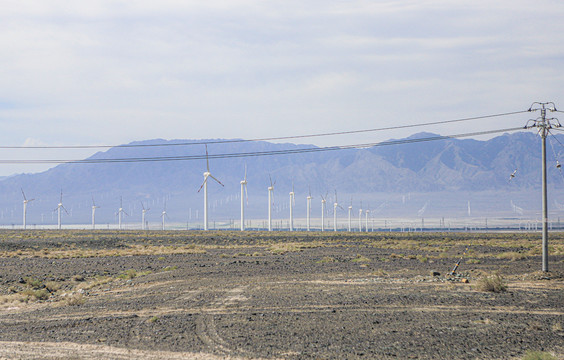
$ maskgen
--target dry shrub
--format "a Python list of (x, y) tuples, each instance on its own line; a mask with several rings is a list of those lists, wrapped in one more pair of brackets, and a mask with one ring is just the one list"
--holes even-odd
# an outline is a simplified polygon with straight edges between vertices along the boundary
[(496, 293), (503, 292), (507, 290), (507, 286), (502, 278), (499, 274), (493, 274), (495, 275), (485, 276), (478, 280), (475, 286), (475, 290), (486, 292), (492, 292)]
[(556, 357), (555, 357), (551, 354), (547, 352), (537, 351), (532, 351), (530, 350), (525, 353), (525, 356), (521, 359), (524, 360), (556, 360)]
[(65, 298), (65, 301), (66, 305), (73, 306), (78, 306), (84, 304), (85, 300), (85, 299), (82, 293), (74, 293)]
[(21, 294), (31, 298), (33, 298), (37, 300), (46, 300), (49, 298), (50, 294), (46, 289), (42, 289), (36, 290), (28, 289), (21, 292)]

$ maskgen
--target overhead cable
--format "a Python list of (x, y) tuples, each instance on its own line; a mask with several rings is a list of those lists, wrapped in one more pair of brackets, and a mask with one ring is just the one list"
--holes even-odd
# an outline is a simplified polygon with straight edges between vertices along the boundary
[(418, 124), (402, 125), (388, 127), (345, 131), (310, 134), (275, 137), (270, 137), (246, 139), (234, 139), (220, 140), (198, 141), (171, 143), (143, 144), (104, 145), (77, 145), (55, 146), (0, 146), (0, 149), (77, 149), (100, 148), (108, 148), (119, 147), (117, 148), (152, 147), (185, 146), (208, 144), (234, 143), (285, 140), (311, 138), (329, 136), (347, 135), (372, 132), (385, 131), (411, 128), (471, 121), (512, 115), (529, 112), (526, 110), (522, 111), (518, 111), (487, 115), (472, 117), (422, 123)]
[(113, 158), (91, 158), (75, 160), (52, 159), (22, 160), (0, 159), (0, 164), (59, 164), (63, 163), (84, 164), (107, 163), (159, 162), (164, 161), (181, 161), (202, 160), (207, 158), (218, 159), (265, 156), (284, 155), (342, 150), (386, 146), (415, 143), (460, 138), (523, 130), (522, 126), (521, 127), (509, 128), (476, 132), (441, 136), (441, 135), (420, 138), (393, 140), (379, 142), (322, 147), (307, 147), (303, 148), (265, 151), (233, 153), (189, 155), (171, 156), (149, 157)]

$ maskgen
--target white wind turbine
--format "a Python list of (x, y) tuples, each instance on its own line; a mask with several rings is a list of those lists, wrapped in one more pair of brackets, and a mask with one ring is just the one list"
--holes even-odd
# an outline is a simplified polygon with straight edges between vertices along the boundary
[[(206, 146), (206, 157), (207, 171), (203, 173), (204, 179), (204, 180), (198, 191), (199, 193), (203, 186), (204, 190), (204, 230), (208, 230), (208, 203), (207, 182), (208, 178), (210, 177), (220, 184), (221, 186), (225, 186), (210, 173), (209, 164), (208, 154), (207, 147), (207, 143)], [(163, 221), (164, 223), (164, 219), (163, 217)]]
[(311, 194), (311, 190), (309, 188), (309, 194), (306, 199), (307, 199), (307, 204), (306, 217), (307, 231), (310, 231), (310, 226), (311, 208), (311, 202), (312, 198)]
[(247, 182), (247, 167), (245, 164), (245, 174), (244, 178), (245, 179), (240, 182), (241, 186), (241, 217), (240, 230), (243, 231), (245, 230), (245, 199), (246, 197), (248, 203)]
[(125, 211), (122, 206), (122, 198), (120, 195), (120, 207), (118, 211), (118, 222), (119, 230), (123, 229), (122, 228), (122, 214), (129, 216)]
[(293, 221), (294, 219), (293, 213), (295, 202), (295, 200), (294, 185), (292, 181), (292, 190), (289, 194), (290, 198), (290, 204), (289, 202), (290, 208), (290, 231), (294, 231)]
[[(321, 196), (322, 200), (321, 201), (321, 230), (323, 233), (324, 229), (325, 221), (324, 214), (325, 216), (326, 200), (325, 198), (322, 194)], [(327, 194), (326, 195), (327, 197)]]
[(343, 209), (338, 203), (337, 195), (337, 191), (335, 189), (335, 197), (334, 208), (333, 217), (334, 227), (334, 231), (337, 232), (337, 208), (339, 208)]
[(162, 220), (162, 229), (164, 232), (165, 228), (165, 218), (169, 217), (168, 216), (166, 210), (166, 199), (164, 202), (164, 206), (163, 210), (161, 214)]
[(367, 233), (369, 228), (368, 224), (368, 221), (370, 210), (368, 205), (368, 209), (366, 210), (365, 211), (365, 225), (366, 231)]
[(62, 190), (61, 189), (60, 197), (60, 201), (58, 204), (57, 208), (52, 211), (58, 211), (58, 228), (60, 231), (61, 227), (61, 209), (62, 209), (68, 214), (69, 214), (65, 207), (64, 207), (62, 202), (63, 194)]
[(21, 190), (23, 197), (23, 229), (26, 229), (26, 225), (27, 209), (27, 204), (36, 199), (32, 199), (28, 200), (27, 199), (23, 190), (22, 188)]
[(272, 182), (271, 176), (269, 175), (270, 182), (270, 186), (268, 188), (268, 203), (269, 201), (268, 210), (268, 231), (272, 231), (272, 214), (273, 196), (274, 186), (276, 182), (277, 181)]
[(362, 206), (362, 202), (360, 202), (359, 217), (359, 231), (362, 232), (362, 215), (363, 211)]
[(142, 230), (146, 230), (146, 223), (145, 218), (146, 212), (150, 210), (150, 208), (145, 209), (144, 206), (143, 202), (141, 202), (142, 208)]
[(352, 218), (352, 198), (351, 196), (351, 200), (350, 204), (348, 208), (348, 232), (351, 232)]
[(92, 228), (94, 231), (95, 227), (95, 212), (97, 208), (99, 208), (100, 207), (95, 204), (93, 196), (92, 197), (92, 216)]

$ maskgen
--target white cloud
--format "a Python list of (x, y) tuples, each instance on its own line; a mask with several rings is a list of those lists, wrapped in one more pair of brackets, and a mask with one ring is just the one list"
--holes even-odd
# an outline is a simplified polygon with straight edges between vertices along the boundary
[[(455, 2), (443, 0), (415, 1), (232, 1), (88, 1), (2, 1), (0, 20), (0, 123), (4, 130), (0, 135), (0, 144), (20, 144), (30, 137), (48, 143), (120, 143), (151, 138), (215, 137), (257, 137), (386, 126), (393, 117), (395, 122), (427, 121), (525, 109), (531, 101), (548, 100), (563, 104), (561, 70), (564, 60), (564, 26), (560, 20), (564, 14), (564, 5), (557, 1), (473, 1)], [(316, 139), (322, 145), (335, 139)]]

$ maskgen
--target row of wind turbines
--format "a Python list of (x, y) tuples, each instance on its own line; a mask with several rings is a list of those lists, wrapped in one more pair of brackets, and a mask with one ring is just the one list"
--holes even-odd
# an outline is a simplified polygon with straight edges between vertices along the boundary
[[(199, 193), (203, 188), (204, 196), (204, 230), (209, 230), (208, 217), (208, 179), (211, 178), (216, 181), (219, 185), (224, 186), (218, 179), (211, 174), (210, 170), (207, 147), (206, 144), (206, 170), (203, 174), (204, 180), (198, 191)], [(240, 230), (245, 232), (245, 199), (248, 204), (247, 179), (247, 169), (245, 165), (244, 179), (240, 181), (240, 191), (241, 207)], [(269, 174), (270, 185), (268, 188), (268, 231), (272, 231), (272, 209), (274, 194), (274, 187), (276, 181), (273, 182)], [(290, 212), (289, 230), (294, 232), (294, 216), (295, 196), (294, 187), (292, 183), (292, 190), (289, 194), (290, 198), (290, 204), (289, 208)], [(311, 201), (313, 198), (310, 190), (307, 197), (306, 222), (306, 227), (307, 231), (311, 231)], [(333, 205), (333, 231), (338, 231), (337, 226), (337, 208), (344, 209), (338, 204), (337, 193), (335, 189), (335, 201)], [(326, 196), (321, 195), (321, 231), (325, 231)], [(348, 232), (352, 231), (352, 199), (348, 209)], [(361, 202), (361, 208), (359, 209), (358, 226), (359, 231), (363, 230), (362, 221), (363, 210)], [(365, 218), (365, 228), (368, 232), (368, 223), (370, 210), (364, 210)]]
[[(61, 220), (63, 211), (69, 215), (69, 213), (63, 204), (63, 193), (61, 189), (59, 203), (53, 212), (57, 212), (57, 228), (62, 229), (62, 224)], [(27, 229), (27, 207), (28, 203), (35, 200), (34, 198), (28, 200), (22, 188), (21, 190), (23, 198), (23, 229)], [(122, 198), (120, 196), (120, 206), (116, 214), (118, 218), (118, 227), (121, 231), (123, 222), (123, 215), (130, 216), (123, 208)], [(95, 203), (93, 195), (92, 197), (91, 215), (92, 229), (95, 229), (96, 225), (95, 217), (96, 213), (96, 209), (101, 208)], [(142, 201), (141, 203), (142, 209), (142, 230), (147, 230), (147, 224), (145, 220), (146, 213), (151, 209), (145, 207)], [(162, 230), (165, 230), (166, 219), (168, 218), (166, 210), (166, 200), (165, 200), (163, 209), (161, 213), (162, 223)]]
[[(204, 180), (198, 191), (199, 193), (203, 188), (204, 202), (204, 230), (209, 230), (208, 204), (208, 182), (209, 178), (215, 180), (219, 185), (224, 186), (218, 179), (211, 174), (208, 156), (207, 145), (206, 146), (206, 170), (203, 174)], [(245, 232), (245, 198), (248, 205), (247, 178), (247, 169), (245, 165), (244, 179), (240, 181), (241, 189), (241, 213), (240, 230)], [(270, 186), (267, 187), (268, 193), (268, 231), (273, 231), (272, 220), (272, 211), (274, 195), (274, 189), (276, 181), (273, 182), (269, 174)], [(59, 203), (53, 211), (57, 213), (57, 228), (62, 229), (62, 211), (69, 214), (63, 203), (63, 192), (61, 189)], [(292, 190), (289, 194), (290, 198), (289, 231), (295, 231), (294, 220), (295, 193), (293, 183)], [(311, 216), (312, 208), (311, 203), (313, 198), (310, 189), (306, 199), (307, 203), (306, 216), (306, 230), (311, 232)], [(342, 206), (338, 203), (337, 192), (335, 189), (335, 200), (333, 204), (333, 231), (338, 231), (337, 226), (337, 215), (338, 209), (344, 210)], [(371, 210), (362, 210), (362, 201), (358, 219), (358, 230), (363, 231), (362, 219), (363, 211), (365, 216), (365, 228), (368, 232), (369, 214)], [(321, 195), (321, 231), (326, 231), (325, 225), (326, 203), (327, 203), (326, 196)], [(123, 229), (123, 215), (130, 216), (123, 208), (122, 198), (120, 196), (120, 207), (116, 213), (119, 229)], [(27, 204), (35, 199), (27, 199), (23, 189), (21, 189), (23, 197), (23, 228), (26, 229), (27, 225)], [(96, 204), (92, 195), (91, 217), (92, 225), (92, 229), (96, 229), (96, 211), (99, 207)], [(151, 209), (146, 207), (141, 201), (142, 213), (142, 219), (141, 230), (147, 230), (146, 213)], [(352, 222), (352, 198), (351, 203), (348, 208), (348, 231), (353, 231)], [(168, 218), (166, 210), (166, 200), (161, 214), (162, 226), (162, 230), (165, 230), (166, 219)]]

